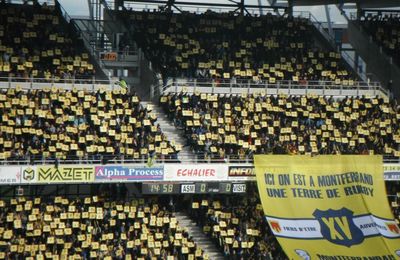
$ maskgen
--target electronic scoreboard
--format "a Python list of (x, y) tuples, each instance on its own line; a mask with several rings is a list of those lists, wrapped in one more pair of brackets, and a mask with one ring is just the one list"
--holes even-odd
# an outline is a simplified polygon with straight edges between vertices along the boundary
[(209, 182), (187, 183), (153, 183), (142, 183), (142, 194), (194, 194), (217, 193), (221, 194), (242, 193), (246, 193), (247, 189), (247, 183), (216, 182)]

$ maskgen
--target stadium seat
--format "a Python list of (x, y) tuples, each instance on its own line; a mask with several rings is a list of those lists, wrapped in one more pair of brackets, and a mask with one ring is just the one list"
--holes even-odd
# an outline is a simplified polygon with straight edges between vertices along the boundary
[(20, 258), (29, 259), (131, 259), (206, 259), (201, 248), (197, 247), (186, 231), (180, 226), (173, 213), (166, 210), (154, 200), (137, 199), (120, 201), (116, 201), (96, 196), (79, 199), (69, 199), (62, 197), (56, 197), (52, 199), (38, 197), (31, 199), (21, 197), (8, 200), (0, 200), (0, 215), (3, 220), (0, 225), (0, 259), (16, 259)]
[(187, 140), (193, 150), (199, 154), (204, 154), (206, 159), (221, 159), (226, 158), (244, 160), (255, 154), (381, 154), (399, 157), (400, 130), (398, 124), (400, 113), (398, 105), (386, 99), (375, 97), (348, 97), (339, 101), (329, 97), (309, 95), (305, 96), (291, 96), (281, 95), (277, 96), (257, 95), (247, 95), (199, 94), (171, 93), (160, 97), (160, 103), (164, 110), (174, 122), (176, 126), (184, 129)]
[(386, 14), (380, 14), (382, 13), (375, 14), (369, 13), (361, 16), (359, 22), (363, 27), (372, 37), (377, 44), (382, 47), (385, 53), (392, 57), (396, 63), (400, 64), (400, 43), (399, 39), (400, 35), (400, 19), (399, 14), (392, 13)]
[(125, 89), (110, 91), (100, 90), (96, 92), (90, 92), (74, 89), (70, 91), (53, 87), (40, 90), (28, 90), (14, 89), (0, 90), (0, 120), (1, 124), (0, 143), (0, 158), (13, 161), (33, 159), (37, 160), (58, 158), (64, 160), (114, 158), (121, 159), (146, 159), (150, 156), (160, 159), (175, 158), (180, 147), (174, 147), (166, 138), (156, 123), (157, 118), (150, 107), (143, 107), (135, 94), (127, 94)]
[(35, 4), (34, 5), (6, 4), (2, 1), (0, 11), (0, 76), (5, 78), (14, 77), (27, 80), (31, 78), (51, 79), (56, 81), (74, 79), (92, 79), (96, 72), (88, 54), (85, 49), (82, 41), (78, 39), (78, 36), (71, 24), (67, 23), (62, 16), (59, 7)]
[(253, 191), (243, 197), (239, 196), (226, 198), (212, 198), (206, 197), (194, 200), (190, 214), (193, 219), (203, 228), (203, 232), (207, 234), (219, 247), (224, 253), (225, 259), (236, 259), (241, 257), (244, 259), (286, 259), (281, 248), (272, 233), (264, 217), (261, 205), (259, 199), (258, 192)]
[(134, 38), (157, 70), (161, 72), (164, 78), (173, 77), (196, 78), (212, 78), (217, 81), (223, 79), (250, 79), (257, 82), (263, 80), (272, 83), (282, 80), (288, 80), (305, 84), (309, 81), (330, 81), (334, 84), (350, 84), (357, 79), (344, 65), (339, 52), (322, 49), (313, 35), (313, 28), (309, 20), (303, 18), (289, 17), (282, 17), (269, 14), (260, 17), (242, 16), (231, 13), (215, 13), (211, 11), (202, 14), (184, 13), (179, 14), (157, 11), (151, 12), (123, 11), (132, 27)]

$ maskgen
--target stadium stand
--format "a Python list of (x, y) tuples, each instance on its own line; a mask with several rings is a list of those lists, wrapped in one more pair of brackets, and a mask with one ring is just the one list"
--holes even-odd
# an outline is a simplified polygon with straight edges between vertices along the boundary
[(376, 43), (383, 48), (384, 52), (386, 53), (394, 59), (396, 63), (400, 64), (400, 51), (399, 53), (400, 45), (399, 37), (400, 35), (400, 19), (399, 13), (391, 13), (379, 12), (374, 14), (370, 13), (362, 12), (359, 18), (360, 23), (363, 27), (373, 38)]
[(393, 214), (398, 224), (399, 222), (400, 224), (400, 182), (396, 181), (390, 181), (386, 182), (386, 188), (389, 200), (389, 202), (393, 212)]
[(170, 77), (227, 79), (231, 80), (250, 79), (256, 81), (266, 80), (271, 83), (283, 80), (298, 82), (326, 80), (335, 82), (339, 85), (343, 80), (347, 85), (358, 78), (345, 68), (339, 53), (333, 50), (325, 50), (313, 36), (312, 26), (308, 19), (293, 17), (282, 17), (269, 14), (260, 17), (242, 16), (231, 13), (216, 13), (209, 11), (202, 14), (195, 14), (186, 12), (178, 14), (158, 11), (148, 12), (124, 11), (123, 13), (132, 26), (133, 36), (157, 71), (161, 72), (164, 79)]
[[(160, 163), (164, 176), (168, 176), (163, 163), (177, 161), (180, 148), (163, 133), (151, 106), (144, 106), (138, 95), (123, 89), (89, 91), (72, 88), (61, 89), (55, 86), (27, 90), (19, 87), (0, 90), (0, 164), (37, 164), (36, 170), (56, 161), (54, 178), (48, 183), (30, 180), (31, 194), (47, 193), (41, 187), (57, 186), (52, 193), (80, 192), (79, 185), (85, 186), (95, 196), (55, 197), (38, 195), (31, 198), (14, 195), (10, 200), (0, 199), (0, 259), (165, 259), (169, 260), (208, 259), (206, 248), (195, 243), (192, 235), (177, 220), (175, 209), (189, 215), (217, 246), (227, 260), (245, 259), (284, 260), (288, 259), (271, 231), (272, 225), (266, 221), (256, 186), (248, 182), (247, 191), (239, 196), (212, 190), (203, 195), (183, 194), (179, 180), (152, 182), (135, 179), (118, 179), (134, 184), (131, 193), (139, 194), (145, 184), (154, 183), (156, 198), (135, 198), (130, 200), (116, 190), (126, 184), (110, 184), (112, 191), (94, 190), (97, 175), (88, 185), (60, 178), (68, 169), (58, 168), (58, 159), (79, 169), (79, 164), (89, 164), (96, 176), (95, 165), (113, 163), (110, 167), (151, 169), (154, 158)], [(176, 127), (184, 130), (186, 143), (200, 158), (214, 163), (237, 162), (252, 162), (252, 154), (382, 154), (388, 157), (400, 157), (400, 107), (397, 102), (380, 97), (361, 96), (338, 99), (329, 96), (303, 95), (296, 96), (256, 94), (206, 94), (195, 91), (193, 95), (184, 92), (163, 94), (160, 98), (160, 105)], [(133, 33), (124, 33), (118, 47), (128, 53), (131, 43), (127, 36), (132, 36), (156, 71), (161, 73), (165, 83), (168, 78), (183, 78), (185, 83), (195, 81), (195, 87), (212, 82), (213, 89), (223, 82), (240, 90), (240, 81), (272, 84), (282, 81), (293, 82), (304, 87), (324, 81), (341, 87), (352, 86), (358, 79), (342, 60), (339, 52), (326, 49), (315, 37), (309, 20), (297, 17), (268, 15), (257, 17), (208, 11), (200, 15), (186, 12), (178, 14), (162, 11), (126, 11), (119, 11), (132, 26)], [(6, 4), (0, 1), (0, 78), (51, 79), (56, 82), (69, 83), (69, 79), (91, 79), (97, 74), (94, 64), (71, 25), (65, 21), (58, 6)], [(365, 22), (371, 33), (398, 59), (397, 27), (398, 17), (366, 17)], [(386, 186), (394, 215), (400, 220), (399, 182), (392, 182)], [(208, 180), (200, 178), (184, 183), (194, 185)], [(28, 168), (34, 175), (34, 168), (19, 166), (18, 176)], [(187, 160), (186, 168), (195, 167), (197, 163)], [(165, 189), (159, 186), (178, 187), (179, 191)], [(167, 196), (174, 205), (162, 202)], [(254, 181), (254, 175), (241, 177)], [(0, 188), (0, 195), (10, 192)]]
[(202, 249), (195, 244), (188, 233), (179, 224), (174, 215), (155, 199), (122, 199), (117, 201), (96, 196), (79, 199), (69, 199), (62, 197), (57, 197), (53, 199), (37, 197), (32, 199), (22, 197), (0, 201), (0, 214), (2, 221), (0, 225), (0, 259), (65, 259), (94, 259), (177, 259), (181, 260), (190, 259), (208, 259), (203, 253)]
[(281, 248), (272, 233), (264, 216), (257, 189), (255, 188), (244, 196), (237, 196), (213, 198), (206, 196), (202, 198), (194, 199), (189, 214), (203, 229), (203, 230), (219, 247), (224, 254), (225, 259), (252, 259), (275, 260), (287, 259)]
[(30, 159), (32, 163), (37, 160), (55, 159), (70, 160), (83, 159), (89, 163), (91, 159), (114, 158), (122, 158), (135, 160), (146, 159), (150, 157), (176, 159), (178, 151), (169, 142), (156, 123), (156, 116), (151, 112), (151, 108), (141, 106), (139, 97), (134, 94), (127, 94), (125, 89), (109, 91), (100, 90), (96, 92), (89, 92), (81, 90), (65, 90), (54, 87), (40, 90), (28, 90), (14, 89), (0, 90), (0, 119), (1, 124), (0, 153), (1, 159), (13, 162)]
[(0, 77), (6, 78), (11, 77), (21, 78), (27, 80), (31, 78), (52, 79), (56, 81), (72, 79), (91, 79), (96, 75), (96, 71), (88, 53), (86, 51), (82, 42), (78, 37), (72, 25), (66, 22), (62, 16), (61, 11), (58, 5), (52, 6), (44, 4), (41, 5), (37, 3), (32, 5), (24, 4), (10, 4), (3, 1), (0, 4)]
[[(265, 219), (261, 204), (257, 187), (253, 186), (248, 186), (249, 189), (245, 196), (241, 195), (231, 196), (198, 196), (193, 198), (190, 210), (187, 210), (189, 216), (202, 228), (204, 233), (215, 243), (224, 254), (225, 259), (253, 259), (274, 260), (287, 259), (276, 239), (271, 232), (270, 226)], [(399, 182), (392, 182), (386, 182), (389, 199), (396, 222), (399, 223), (400, 219), (399, 204), (400, 203)]]
[(173, 93), (161, 97), (160, 102), (165, 111), (174, 122), (177, 127), (184, 129), (187, 142), (196, 153), (204, 154), (205, 158), (220, 159), (228, 158), (244, 160), (254, 154), (382, 154), (399, 157), (400, 132), (398, 125), (400, 114), (399, 106), (394, 102), (382, 98), (350, 97), (340, 100), (336, 100), (331, 97), (309, 95), (305, 96), (294, 96), (240, 95), (195, 94)]

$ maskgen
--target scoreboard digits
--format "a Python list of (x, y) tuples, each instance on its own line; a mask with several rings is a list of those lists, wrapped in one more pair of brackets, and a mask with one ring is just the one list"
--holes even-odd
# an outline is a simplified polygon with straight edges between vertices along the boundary
[(196, 193), (207, 193), (207, 187), (208, 187), (206, 183), (196, 183), (195, 185), (195, 189)]
[(246, 193), (247, 189), (247, 183), (217, 182), (201, 182), (197, 183), (142, 183), (142, 193), (145, 194), (194, 194), (217, 193), (223, 194), (240, 193)]
[(220, 183), (220, 193), (227, 193), (227, 194), (231, 193), (231, 189), (232, 183)]
[(142, 186), (142, 193), (145, 194), (178, 194), (180, 193), (179, 186), (176, 186), (176, 184), (164, 183), (143, 183)]

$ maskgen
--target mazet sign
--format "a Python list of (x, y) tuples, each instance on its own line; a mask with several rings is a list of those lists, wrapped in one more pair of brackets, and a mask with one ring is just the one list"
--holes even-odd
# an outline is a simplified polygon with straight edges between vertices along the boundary
[(89, 183), (94, 181), (94, 167), (85, 165), (73, 165), (71, 166), (56, 167), (52, 166), (30, 166), (21, 168), (22, 175), (21, 179), (21, 183), (32, 183), (30, 184), (39, 183)]

